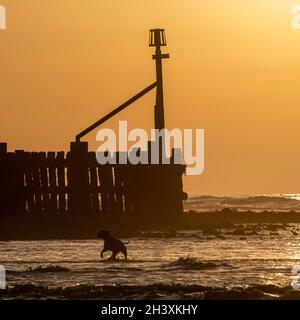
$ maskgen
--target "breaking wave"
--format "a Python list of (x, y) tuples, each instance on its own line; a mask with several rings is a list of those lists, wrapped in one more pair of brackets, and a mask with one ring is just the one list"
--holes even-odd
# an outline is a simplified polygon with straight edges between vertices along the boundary
[(243, 288), (239, 287), (228, 289), (211, 287), (207, 287), (199, 285), (185, 285), (173, 283), (169, 284), (159, 283), (148, 285), (124, 285), (96, 286), (89, 284), (83, 284), (67, 287), (52, 287), (33, 285), (32, 284), (18, 285), (0, 291), (0, 298), (5, 299), (18, 298), (25, 299), (42, 299), (46, 298), (57, 299), (124, 299), (158, 299), (171, 297), (175, 299), (205, 299), (209, 300), (220, 299), (236, 299), (240, 300), (255, 299), (300, 299), (300, 292), (292, 290), (288, 287), (280, 287), (273, 285), (254, 285)]
[(68, 272), (71, 270), (67, 268), (57, 265), (56, 265), (50, 264), (52, 265), (40, 266), (39, 266), (35, 268), (29, 267), (25, 270), (28, 272), (44, 273), (55, 272)]
[(202, 261), (197, 258), (187, 256), (189, 257), (181, 257), (177, 260), (173, 262), (169, 263), (169, 266), (182, 268), (188, 270), (197, 270), (212, 269), (216, 268), (225, 267), (233, 268), (234, 267), (230, 265), (226, 263), (225, 263), (210, 261)]
[(189, 198), (185, 205), (186, 210), (192, 209), (198, 211), (210, 211), (221, 210), (225, 208), (233, 209), (246, 210), (261, 211), (266, 210), (281, 211), (300, 211), (300, 201), (296, 199), (286, 196), (274, 196), (270, 195), (254, 196), (214, 196), (207, 196), (197, 196)]

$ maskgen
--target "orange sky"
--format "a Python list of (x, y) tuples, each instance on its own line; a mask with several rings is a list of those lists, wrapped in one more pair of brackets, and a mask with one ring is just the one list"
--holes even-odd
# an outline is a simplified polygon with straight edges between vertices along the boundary
[[(291, 28), (291, 8), (298, 1), (278, 0), (211, 0), (207, 1), (191, 0), (116, 0), (112, 1), (92, 0), (0, 0), (7, 10), (7, 31), (0, 30), (0, 140), (8, 142), (10, 150), (18, 149), (35, 150), (68, 150), (70, 142), (77, 133), (155, 80), (154, 63), (151, 59), (153, 50), (148, 47), (148, 29), (155, 27), (165, 27), (169, 46), (164, 50), (172, 56), (164, 65), (166, 123), (168, 128), (204, 128), (206, 136), (205, 147), (205, 171), (201, 176), (185, 178), (185, 190), (192, 194), (235, 194), (296, 193), (300, 191), (300, 30), (296, 31)], [(154, 95), (150, 94), (105, 125), (114, 128), (118, 120), (128, 120), (131, 127), (151, 128), (153, 124), (153, 111)], [(94, 131), (88, 137), (91, 148), (96, 147)]]

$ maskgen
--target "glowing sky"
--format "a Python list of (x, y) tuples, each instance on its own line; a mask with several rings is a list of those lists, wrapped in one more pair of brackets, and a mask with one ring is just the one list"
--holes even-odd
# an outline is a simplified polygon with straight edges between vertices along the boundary
[[(191, 0), (115, 0), (111, 1), (93, 0), (86, 1), (78, 0), (0, 0), (7, 10), (7, 30), (0, 30), (0, 140), (8, 142), (10, 150), (18, 149), (35, 150), (68, 150), (70, 142), (79, 131), (154, 81), (155, 77), (154, 66), (151, 56), (154, 51), (148, 47), (148, 29), (155, 27), (165, 27), (168, 45), (165, 50), (172, 58), (164, 63), (166, 125), (170, 128), (204, 128), (206, 136), (205, 145), (205, 171), (202, 176), (185, 178), (185, 190), (192, 194), (300, 193), (300, 32), (291, 28), (291, 9), (298, 1), (278, 0), (211, 0), (207, 1)], [(106, 124), (114, 129), (118, 120), (128, 120), (131, 127), (140, 127), (148, 129), (153, 126), (153, 110), (154, 96), (152, 93)], [(97, 146), (94, 132), (88, 136), (91, 150)]]

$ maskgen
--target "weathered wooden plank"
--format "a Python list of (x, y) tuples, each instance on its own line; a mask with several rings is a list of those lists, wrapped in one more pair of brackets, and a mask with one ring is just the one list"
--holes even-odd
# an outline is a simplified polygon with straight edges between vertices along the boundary
[(55, 152), (48, 152), (47, 157), (49, 168), (49, 184), (50, 204), (50, 208), (51, 212), (55, 212), (58, 210), (57, 193), (57, 180), (56, 169), (56, 165), (55, 156), (56, 158)]
[(107, 165), (102, 165), (99, 167), (99, 171), (101, 183), (102, 206), (104, 213), (113, 212), (115, 208), (115, 203), (114, 184), (114, 180), (112, 166), (109, 164), (105, 164)]
[(12, 164), (13, 168), (14, 167), (10, 175), (10, 179), (12, 179), (14, 185), (12, 189), (13, 190), (12, 195), (12, 196), (14, 203), (15, 212), (18, 213), (24, 213), (26, 210), (26, 194), (24, 182), (24, 166), (25, 154), (23, 150), (16, 150), (15, 153), (14, 161)]
[(25, 184), (26, 195), (26, 199), (27, 207), (28, 212), (33, 212), (35, 208), (34, 199), (34, 195), (33, 184), (32, 179), (33, 181), (32, 174), (32, 163), (31, 159), (30, 152), (25, 152), (24, 161)]
[(42, 200), (42, 204), (43, 210), (45, 212), (49, 211), (50, 207), (50, 197), (49, 190), (48, 171), (48, 167), (47, 169), (48, 164), (47, 157), (45, 152), (40, 152), (38, 156), (39, 156), (40, 168), (41, 189)]
[(115, 210), (117, 214), (121, 214), (123, 211), (123, 186), (122, 181), (123, 183), (122, 169), (120, 168), (124, 165), (114, 165), (113, 169), (114, 177), (114, 184), (115, 204)]
[(90, 183), (91, 202), (92, 210), (96, 212), (100, 212), (99, 197), (98, 177), (97, 174), (97, 164), (96, 157), (94, 152), (89, 152), (89, 175), (90, 179), (89, 183)]
[(91, 211), (90, 190), (89, 182), (88, 161), (88, 146), (87, 142), (71, 142), (71, 150), (69, 160), (68, 176), (69, 182), (69, 198), (70, 210), (76, 214), (82, 215), (86, 215), (86, 213)]
[(45, 152), (35, 153), (27, 153), (21, 150), (14, 153), (8, 153), (5, 145), (0, 144), (0, 191), (0, 213), (9, 212), (21, 212), (26, 209), (30, 212), (47, 212), (51, 213), (68, 211), (72, 214), (82, 213), (85, 217), (87, 212), (102, 212), (110, 216), (113, 221), (116, 214), (127, 213), (141, 219), (146, 218), (160, 220), (165, 217), (182, 212), (182, 201), (184, 197), (182, 182), (182, 177), (185, 167), (181, 165), (174, 165), (174, 155), (171, 160), (171, 165), (109, 165), (98, 165), (94, 152), (88, 152), (87, 143), (78, 142), (71, 145), (71, 151), (66, 158), (64, 152), (48, 152), (47, 157)]
[(56, 161), (57, 171), (58, 192), (58, 209), (61, 213), (66, 211), (66, 185), (65, 166), (65, 155), (63, 151), (57, 153)]
[(35, 211), (40, 212), (43, 210), (42, 203), (41, 189), (40, 170), (40, 166), (38, 153), (34, 152), (30, 154), (32, 155), (31, 156), (32, 168), (31, 166), (32, 174), (32, 178), (34, 194), (35, 206)]

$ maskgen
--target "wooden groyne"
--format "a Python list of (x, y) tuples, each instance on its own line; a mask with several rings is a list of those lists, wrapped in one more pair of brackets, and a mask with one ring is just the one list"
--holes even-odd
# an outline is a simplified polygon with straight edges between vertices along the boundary
[[(151, 29), (149, 46), (155, 48), (155, 54), (151, 57), (155, 60), (156, 70), (156, 81), (79, 133), (71, 144), (69, 152), (27, 152), (23, 150), (8, 152), (6, 143), (0, 143), (0, 238), (25, 238), (76, 237), (93, 234), (100, 225), (112, 227), (118, 226), (124, 229), (125, 225), (132, 227), (143, 225), (159, 225), (172, 223), (183, 211), (183, 200), (188, 197), (183, 191), (182, 178), (186, 166), (175, 163), (174, 149), (168, 165), (159, 160), (157, 164), (109, 164), (101, 165), (97, 162), (95, 152), (88, 152), (88, 143), (81, 141), (83, 137), (126, 108), (152, 90), (156, 89), (156, 97), (154, 109), (154, 128), (160, 131), (165, 128), (162, 63), (163, 59), (169, 58), (169, 54), (163, 54), (160, 48), (166, 46), (166, 39), (164, 29)], [(163, 150), (162, 139), (159, 143), (159, 149)], [(120, 154), (116, 152), (117, 160)]]
[(113, 222), (119, 215), (138, 219), (161, 220), (175, 216), (183, 211), (182, 203), (185, 196), (182, 184), (182, 176), (186, 167), (177, 164), (163, 165), (143, 165), (119, 164), (113, 165), (109, 164), (101, 165), (97, 162), (95, 152), (88, 152), (88, 142), (73, 142), (70, 152), (26, 152), (22, 150), (7, 153), (7, 146), (4, 142), (0, 144), (0, 211), (1, 219), (12, 218), (16, 221), (22, 215), (41, 215), (50, 220), (53, 215), (65, 215), (87, 219), (92, 216), (105, 217)]

